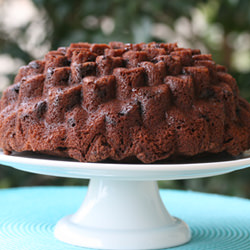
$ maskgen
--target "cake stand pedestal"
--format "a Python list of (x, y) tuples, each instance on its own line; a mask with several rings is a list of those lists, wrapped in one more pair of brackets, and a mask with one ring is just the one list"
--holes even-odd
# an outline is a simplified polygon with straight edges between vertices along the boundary
[(83, 163), (28, 153), (14, 154), (10, 156), (0, 152), (0, 163), (9, 166), (22, 170), (34, 173), (73, 178), (91, 178), (87, 194), (82, 205), (78, 211), (61, 219), (56, 225), (54, 234), (57, 239), (74, 245), (92, 248), (105, 249), (155, 249), (172, 247), (183, 244), (189, 241), (191, 237), (190, 231), (187, 225), (181, 220), (172, 216), (168, 213), (161, 200), (156, 180), (164, 180), (183, 179), (204, 177), (222, 174), (248, 167), (250, 164), (250, 154), (247, 152), (237, 159), (226, 160), (217, 162), (178, 164), (133, 164), (99, 163)]
[(154, 249), (172, 247), (185, 243), (190, 240), (190, 231), (188, 227), (184, 222), (177, 218), (172, 217), (165, 208), (160, 198), (156, 181), (119, 181), (100, 179), (92, 179), (89, 185), (87, 194), (81, 207), (75, 214), (65, 217), (58, 222), (55, 229), (55, 235), (58, 239), (71, 244), (93, 248), (102, 249)]

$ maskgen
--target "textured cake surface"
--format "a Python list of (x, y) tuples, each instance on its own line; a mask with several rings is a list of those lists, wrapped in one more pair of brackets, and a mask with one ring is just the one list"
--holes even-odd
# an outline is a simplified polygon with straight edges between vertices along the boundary
[(13, 84), (3, 94), (0, 104), (0, 146), (6, 154), (15, 151), (33, 151), (69, 157), (82, 161), (94, 162), (110, 159), (118, 161), (126, 159), (138, 159), (142, 162), (149, 163), (175, 156), (192, 156), (204, 153), (213, 153), (226, 152), (232, 155), (237, 155), (250, 147), (250, 105), (239, 96), (239, 91), (235, 79), (226, 72), (226, 68), (215, 63), (210, 54), (201, 54), (199, 50), (180, 48), (175, 44), (152, 43), (146, 44), (124, 44), (117, 41), (109, 44), (100, 44), (78, 43), (52, 51), (45, 55), (44, 59), (30, 62), (27, 66), (21, 67)]

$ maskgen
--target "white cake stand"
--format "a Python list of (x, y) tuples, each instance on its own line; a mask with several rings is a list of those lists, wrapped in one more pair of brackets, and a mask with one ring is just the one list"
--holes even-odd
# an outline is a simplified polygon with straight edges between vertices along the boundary
[[(191, 237), (190, 231), (187, 225), (181, 220), (172, 216), (168, 213), (161, 200), (156, 180), (172, 180), (205, 177), (222, 174), (248, 167), (250, 164), (250, 154), (247, 152), (237, 159), (217, 162), (181, 164), (127, 164), (105, 163), (83, 163), (28, 153), (16, 154), (9, 156), (0, 152), (0, 163), (9, 166), (22, 170), (34, 173), (64, 177), (79, 178), (91, 178), (87, 194), (82, 205), (76, 213), (62, 218), (56, 225), (54, 234), (57, 239), (75, 245), (92, 248), (105, 249), (155, 249), (172, 247), (183, 244), (189, 241)], [(182, 208), (185, 209), (185, 203)]]

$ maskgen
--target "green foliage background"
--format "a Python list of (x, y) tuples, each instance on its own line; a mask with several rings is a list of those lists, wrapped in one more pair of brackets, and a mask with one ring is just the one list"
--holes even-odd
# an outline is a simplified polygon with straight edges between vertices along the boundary
[[(113, 40), (133, 43), (154, 41), (163, 42), (177, 42), (193, 48), (201, 48), (202, 52), (210, 52), (216, 62), (227, 66), (229, 71), (236, 79), (240, 87), (241, 95), (250, 100), (250, 4), (248, 0), (204, 0), (200, 1), (190, 0), (180, 0), (174, 1), (156, 0), (152, 1), (146, 0), (105, 0), (101, 1), (95, 0), (32, 0), (33, 6), (36, 10), (36, 16), (21, 26), (9, 28), (4, 24), (4, 7), (15, 0), (0, 0), (0, 55), (8, 56), (21, 64), (26, 64), (31, 60), (38, 58), (43, 51), (54, 49), (60, 46), (67, 46), (72, 42), (86, 41), (88, 42), (105, 43)], [(160, 182), (160, 187), (167, 188), (190, 189), (194, 190), (246, 197), (250, 198), (250, 168), (221, 176), (192, 180)], [(0, 188), (19, 186), (48, 185), (76, 185), (86, 184), (87, 181), (36, 175), (15, 170), (4, 166), (0, 166)], [(1, 75), (11, 82), (17, 72), (14, 70)], [(32, 38), (32, 34), (36, 29), (40, 31), (37, 36)]]

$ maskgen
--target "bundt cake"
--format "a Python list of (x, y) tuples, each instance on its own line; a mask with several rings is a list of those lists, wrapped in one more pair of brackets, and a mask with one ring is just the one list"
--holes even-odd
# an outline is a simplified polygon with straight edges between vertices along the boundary
[(195, 156), (204, 153), (213, 153), (226, 152), (231, 155), (236, 156), (250, 147), (250, 104), (239, 96), (239, 91), (235, 79), (226, 72), (226, 68), (215, 63), (210, 54), (201, 54), (200, 50), (180, 48), (175, 44), (154, 43), (126, 44), (119, 42), (112, 42), (107, 45), (103, 44), (75, 43), (67, 47), (61, 47), (45, 55), (44, 59), (30, 62), (27, 66), (21, 67), (13, 84), (4, 91), (0, 104), (0, 146), (6, 154), (16, 151), (31, 151), (68, 157), (84, 162), (96, 162), (108, 159), (119, 161), (129, 159), (136, 159), (144, 163), (150, 163), (172, 157)]

